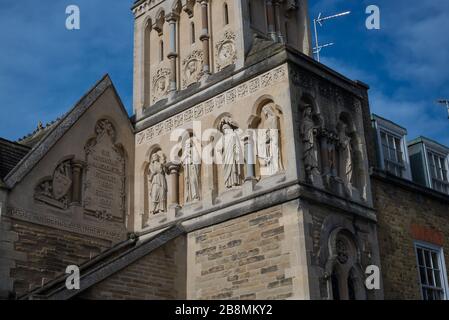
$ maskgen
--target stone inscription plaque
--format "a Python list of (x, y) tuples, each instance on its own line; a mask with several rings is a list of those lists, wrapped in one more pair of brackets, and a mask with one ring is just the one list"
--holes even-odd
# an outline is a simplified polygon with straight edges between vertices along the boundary
[(115, 130), (112, 124), (107, 120), (100, 120), (96, 126), (96, 137), (90, 140), (86, 147), (86, 157), (87, 167), (85, 181), (84, 206), (86, 213), (99, 219), (116, 222), (123, 222), (125, 215), (125, 161), (122, 149), (115, 145)]

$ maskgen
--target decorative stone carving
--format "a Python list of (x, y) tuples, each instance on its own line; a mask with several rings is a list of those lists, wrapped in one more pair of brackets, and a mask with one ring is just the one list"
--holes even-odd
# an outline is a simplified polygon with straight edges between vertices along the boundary
[(261, 112), (264, 119), (264, 136), (259, 138), (258, 152), (262, 175), (266, 175), (270, 176), (278, 173), (283, 170), (283, 166), (281, 158), (280, 131), (279, 118), (275, 111), (275, 106), (271, 103), (263, 107)]
[(200, 158), (198, 153), (190, 138), (185, 143), (183, 155), (184, 179), (184, 199), (185, 203), (189, 203), (200, 200), (200, 180), (201, 176), (200, 165)]
[(303, 144), (304, 150), (304, 154), (303, 158), (305, 170), (308, 181), (313, 182), (316, 176), (320, 174), (319, 170), (318, 153), (318, 147), (316, 143), (316, 137), (318, 133), (319, 126), (316, 125), (313, 116), (313, 109), (311, 105), (306, 105), (304, 109), (302, 122), (301, 127), (301, 133)]
[(54, 172), (52, 179), (47, 179), (40, 183), (37, 187), (35, 191), (35, 196), (34, 196), (36, 200), (61, 209), (67, 209), (71, 199), (70, 192), (73, 182), (71, 161), (65, 161), (58, 165)]
[(190, 85), (199, 81), (201, 77), (202, 73), (203, 57), (203, 52), (200, 50), (195, 50), (183, 60), (183, 88), (187, 88)]
[(237, 132), (238, 126), (231, 118), (227, 117), (222, 119), (219, 125), (219, 130), (223, 133), (222, 142), (223, 146), (222, 151), (223, 168), (224, 180), (225, 187), (229, 189), (241, 185), (242, 181), (241, 163), (243, 159), (243, 150), (242, 150), (239, 136)]
[(167, 95), (169, 89), (170, 73), (171, 73), (169, 68), (161, 68), (154, 74), (152, 83), (153, 89), (153, 104)]
[(224, 34), (223, 39), (216, 44), (216, 58), (217, 68), (219, 72), (227, 66), (234, 64), (237, 59), (237, 52), (235, 46), (235, 42), (236, 36), (234, 32), (227, 30)]
[[(246, 97), (250, 94), (253, 94), (270, 85), (270, 84), (263, 80), (272, 79), (271, 84), (280, 82), (285, 80), (288, 73), (285, 64), (258, 77), (247, 82), (249, 90), (242, 92), (246, 95), (237, 96), (235, 88), (229, 90), (216, 96), (207, 102), (211, 104), (214, 103), (216, 109), (219, 109), (236, 102)], [(169, 132), (162, 130), (168, 126), (159, 123), (147, 129), (141, 133), (146, 136), (144, 140), (137, 139), (138, 145), (148, 143), (152, 140), (160, 135)], [(170, 121), (173, 120), (173, 130), (192, 120), (194, 106), (180, 114), (174, 116), (166, 121)], [(203, 113), (203, 116), (207, 113)]]
[(349, 258), (348, 248), (346, 243), (344, 239), (338, 238), (336, 242), (336, 245), (337, 259), (340, 264), (345, 264), (348, 262)]
[(123, 150), (119, 146), (115, 145), (116, 135), (115, 128), (109, 120), (104, 119), (97, 122), (95, 129), (96, 136), (87, 143), (85, 148), (87, 167), (84, 189), (84, 199), (83, 203), (86, 214), (97, 218), (103, 220), (118, 222), (123, 222), (125, 217), (125, 159)]
[(151, 161), (149, 167), (148, 181), (150, 202), (150, 214), (167, 213), (167, 190), (166, 169), (165, 167), (166, 159), (162, 152), (160, 151), (151, 155)]

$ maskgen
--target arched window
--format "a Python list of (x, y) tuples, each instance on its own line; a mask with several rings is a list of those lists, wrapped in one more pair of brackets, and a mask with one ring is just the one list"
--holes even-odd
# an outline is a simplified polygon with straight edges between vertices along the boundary
[(162, 39), (160, 42), (160, 45), (159, 56), (161, 63), (164, 59), (164, 43)]
[(195, 30), (195, 26), (194, 22), (191, 22), (191, 43), (194, 44), (196, 40), (195, 37), (196, 39)]
[(227, 3), (225, 3), (224, 6), (224, 25), (228, 25), (229, 23), (229, 11)]

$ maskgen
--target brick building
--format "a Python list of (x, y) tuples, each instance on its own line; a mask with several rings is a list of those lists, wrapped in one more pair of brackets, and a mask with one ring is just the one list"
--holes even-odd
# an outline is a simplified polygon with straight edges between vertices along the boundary
[[(447, 181), (448, 149), (424, 137), (406, 144), (406, 129), (370, 113), (367, 84), (349, 79), (312, 59), (307, 1), (250, 1), (138, 0), (132, 8), (135, 17), (134, 72), (134, 115), (129, 118), (109, 77), (105, 76), (62, 118), (15, 143), (2, 140), (0, 150), (7, 160), (1, 163), (0, 208), (0, 289), (3, 297), (30, 299), (391, 299), (448, 298), (447, 275), (443, 262), (449, 235), (444, 222), (448, 209)], [(383, 281), (380, 290), (368, 290), (365, 284), (366, 268), (379, 265)], [(68, 265), (79, 265), (81, 274), (80, 290), (68, 290), (65, 271)]]

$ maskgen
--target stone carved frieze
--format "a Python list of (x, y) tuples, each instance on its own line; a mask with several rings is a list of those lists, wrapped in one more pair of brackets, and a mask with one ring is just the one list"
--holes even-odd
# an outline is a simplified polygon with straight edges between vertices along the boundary
[(288, 75), (286, 66), (281, 66), (246, 82), (240, 85), (236, 88), (233, 88), (210, 99), (203, 103), (189, 109), (180, 114), (174, 116), (159, 124), (153, 126), (141, 132), (136, 135), (136, 141), (137, 145), (148, 143), (160, 135), (171, 132), (167, 130), (166, 122), (172, 121), (172, 130), (177, 128), (188, 122), (193, 120), (194, 114), (198, 116), (197, 120), (216, 110), (224, 107), (270, 86), (285, 80)]
[(237, 52), (236, 48), (235, 43), (236, 36), (234, 32), (226, 30), (221, 41), (217, 42), (215, 46), (216, 50), (216, 56), (217, 70), (220, 71), (226, 67), (230, 65), (234, 64), (237, 59)]
[(95, 129), (95, 137), (88, 142), (85, 148), (87, 166), (83, 197), (84, 195), (83, 204), (86, 214), (101, 220), (120, 222), (124, 222), (125, 212), (125, 158), (122, 150), (119, 146), (115, 145), (116, 133), (115, 128), (109, 120), (104, 119), (97, 122)]
[(203, 52), (200, 50), (195, 50), (183, 60), (182, 68), (183, 72), (183, 89), (187, 88), (190, 85), (199, 81), (201, 77), (202, 72), (203, 60)]

